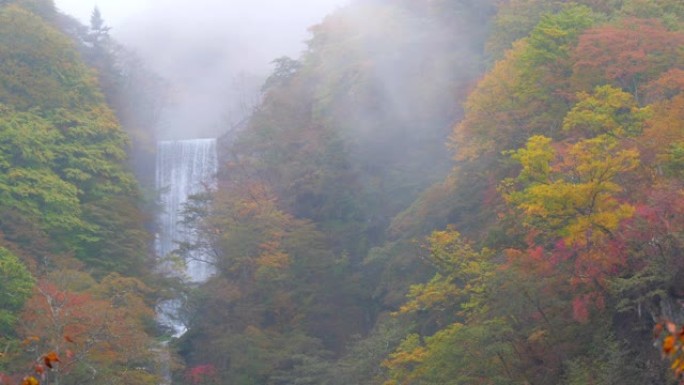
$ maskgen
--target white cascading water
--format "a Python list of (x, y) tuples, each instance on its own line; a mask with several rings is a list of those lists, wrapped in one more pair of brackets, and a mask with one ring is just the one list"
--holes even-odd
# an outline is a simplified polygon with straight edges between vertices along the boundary
[[(192, 242), (195, 235), (183, 222), (183, 210), (190, 196), (214, 187), (216, 183), (217, 163), (216, 139), (194, 139), (196, 140), (164, 141), (158, 143), (156, 167), (156, 187), (160, 194), (161, 210), (158, 218), (159, 230), (156, 239), (156, 253), (161, 258), (167, 257), (177, 249), (179, 242)], [(181, 274), (189, 283), (200, 283), (206, 281), (213, 273), (212, 265), (201, 261), (211, 260), (211, 256), (202, 255), (198, 252), (185, 259), (185, 272), (175, 272), (169, 269), (170, 264), (166, 262), (159, 267), (173, 274)], [(182, 335), (186, 330), (183, 324), (177, 321), (181, 299), (162, 302), (157, 309), (159, 321), (164, 325), (172, 328), (176, 337)]]

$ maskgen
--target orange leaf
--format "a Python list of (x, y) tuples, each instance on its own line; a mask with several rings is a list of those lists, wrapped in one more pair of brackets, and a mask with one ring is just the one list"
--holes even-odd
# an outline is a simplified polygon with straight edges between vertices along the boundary
[(75, 343), (74, 339), (70, 336), (68, 335), (64, 335), (64, 339), (68, 342), (73, 343)]
[(663, 350), (666, 354), (670, 354), (673, 351), (675, 343), (675, 338), (672, 336), (667, 336), (663, 341), (662, 345), (663, 349)]
[(36, 374), (43, 374), (45, 371), (45, 367), (43, 365), (37, 364), (34, 366), (34, 370)]
[(43, 360), (45, 364), (48, 368), (53, 368), (53, 363), (56, 362), (60, 362), (59, 356), (54, 351), (47, 354), (43, 357)]

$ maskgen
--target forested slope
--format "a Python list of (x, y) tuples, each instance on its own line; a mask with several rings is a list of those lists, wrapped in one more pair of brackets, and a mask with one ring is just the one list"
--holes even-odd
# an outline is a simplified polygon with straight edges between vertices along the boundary
[[(322, 383), (326, 381), (355, 382), (349, 376), (372, 376), (361, 367), (335, 368), (335, 360), (346, 352), (353, 340), (369, 334), (383, 314), (399, 305), (410, 282), (426, 276), (429, 268), (418, 265), (416, 245), (407, 240), (394, 248), (403, 254), (394, 262), (391, 250), (374, 250), (389, 241), (386, 231), (391, 219), (411, 203), (423, 189), (445, 177), (450, 169), (449, 153), (444, 144), (452, 124), (463, 114), (459, 105), (482, 68), (486, 26), (493, 9), (487, 2), (469, 3), (434, 2), (430, 4), (368, 2), (341, 9), (313, 28), (307, 51), (299, 59), (281, 58), (275, 61), (276, 70), (264, 85), (262, 103), (257, 107), (247, 127), (226, 139), (218, 190), (213, 196), (199, 197), (190, 217), (204, 230), (205, 238), (197, 245), (215, 256), (219, 274), (197, 292), (191, 308), (190, 330), (181, 342), (181, 352), (193, 366), (213, 365), (224, 383)], [(380, 341), (370, 349), (384, 349), (368, 364), (377, 366), (389, 347)]]
[[(678, 0), (449, 0), (427, 1), (378, 0), (353, 2), (312, 28), (306, 51), (298, 58), (279, 58), (247, 126), (223, 137), (218, 188), (194, 197), (185, 219), (199, 230), (197, 242), (180, 245), (180, 253), (200, 248), (213, 259), (217, 272), (208, 282), (188, 287), (183, 317), (189, 331), (171, 345), (186, 362), (177, 369), (175, 383), (202, 384), (394, 385), (507, 384), (673, 384), (682, 368), (681, 348), (684, 203), (684, 8)], [(146, 205), (127, 159), (149, 159), (155, 136), (151, 131), (160, 101), (153, 95), (164, 84), (143, 69), (121, 71), (104, 23), (97, 15), (89, 29), (56, 12), (49, 0), (0, 1), (0, 373), (0, 383), (20, 383), (28, 374), (48, 383), (158, 384), (153, 307), (160, 281), (150, 274), (148, 219), (140, 208)], [(150, 169), (136, 171), (149, 188)]]
[[(500, 5), (488, 46), (499, 59), (469, 95), (464, 119), (456, 125), (449, 140), (457, 163), (448, 180), (449, 194), (475, 210), (450, 222), (452, 226), (429, 237), (429, 260), (439, 272), (428, 283), (413, 286), (401, 313), (414, 318), (421, 328), (409, 335), (383, 365), (389, 370), (390, 384), (530, 383), (605, 384), (671, 383), (674, 377), (653, 345), (652, 326), (661, 318), (680, 320), (682, 224), (681, 220), (682, 184), (679, 155), (683, 132), (679, 116), (683, 9), (678, 2), (656, 1), (590, 2), (513, 1)], [(427, 193), (419, 205), (442, 205)], [(419, 219), (420, 212), (413, 210), (403, 216), (403, 221)], [(530, 30), (514, 32), (526, 24)], [(521, 39), (509, 42), (517, 34)]]
[(149, 251), (150, 237), (144, 227), (145, 219), (139, 208), (141, 201), (138, 185), (127, 164), (127, 152), (130, 142), (101, 91), (96, 72), (83, 62), (75, 41), (61, 31), (65, 16), (56, 12), (51, 1), (0, 1), (0, 373), (0, 383), (21, 383), (21, 379), (30, 375), (46, 383), (78, 384), (93, 383), (158, 384), (152, 337), (154, 330), (154, 292), (138, 278), (148, 275), (151, 261)]
[(215, 255), (219, 274), (193, 295), (189, 332), (179, 346), (190, 367), (189, 378), (241, 384), (636, 384), (673, 382), (674, 376), (653, 345), (652, 326), (661, 318), (680, 321), (682, 223), (682, 59), (684, 8), (676, 1), (557, 1), (515, 0), (496, 2), (455, 0), (423, 2), (378, 1), (357, 3), (336, 12), (313, 29), (307, 50), (300, 59), (280, 58), (248, 127), (227, 139), (218, 191), (198, 198), (189, 215), (206, 236), (193, 247), (204, 247)]

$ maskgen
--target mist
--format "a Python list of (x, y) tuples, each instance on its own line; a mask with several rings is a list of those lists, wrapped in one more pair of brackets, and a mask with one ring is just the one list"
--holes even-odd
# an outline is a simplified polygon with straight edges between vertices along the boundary
[(95, 6), (99, 8), (107, 25), (111, 27), (111, 35), (125, 46), (135, 51), (151, 69), (166, 79), (170, 86), (167, 105), (160, 119), (157, 135), (160, 139), (183, 139), (218, 136), (243, 122), (253, 106), (258, 102), (260, 86), (272, 69), (271, 61), (282, 56), (299, 57), (309, 36), (308, 28), (318, 23), (328, 14), (345, 5), (348, 0), (301, 0), (285, 2), (269, 0), (235, 0), (231, 1), (207, 0), (192, 1), (186, 0), (133, 2), (109, 0), (91, 4), (82, 1), (62, 0), (56, 4), (62, 11), (73, 14), (86, 23), (89, 14)]

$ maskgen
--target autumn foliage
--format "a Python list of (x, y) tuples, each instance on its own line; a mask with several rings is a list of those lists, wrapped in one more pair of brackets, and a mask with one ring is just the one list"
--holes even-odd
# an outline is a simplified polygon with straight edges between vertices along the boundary
[(673, 31), (664, 26), (662, 20), (650, 19), (627, 18), (619, 21), (616, 25), (606, 25), (591, 29), (581, 36), (574, 54), (573, 75), (580, 84), (591, 86), (608, 82), (637, 94), (642, 90), (644, 85), (658, 77), (663, 72), (682, 65), (684, 59), (678, 49), (684, 42), (684, 34), (679, 31)]
[(154, 331), (154, 291), (141, 282), (149, 277), (149, 234), (145, 228), (138, 184), (128, 166), (129, 140), (101, 88), (96, 73), (83, 61), (90, 29), (58, 12), (51, 0), (19, 0), (0, 3), (0, 176), (0, 373), (0, 383), (13, 385), (110, 383), (153, 384), (158, 379), (151, 335)]
[[(629, 17), (613, 15), (610, 21), (572, 5), (543, 16), (529, 35), (514, 44), (481, 80), (466, 103), (466, 117), (455, 126), (451, 140), (459, 164), (449, 177), (454, 183), (452, 194), (464, 193), (484, 179), (471, 203), (478, 208), (483, 195), (490, 204), (486, 236), (471, 232), (479, 248), (443, 247), (445, 233), (435, 232), (429, 239), (431, 251), (446, 252), (448, 258), (440, 257), (457, 275), (437, 263), (437, 273), (429, 282), (412, 286), (402, 310), (420, 323), (419, 333), (408, 335), (384, 364), (388, 374), (385, 384), (460, 383), (632, 383), (672, 379), (652, 346), (651, 336), (634, 331), (652, 326), (651, 318), (680, 316), (682, 261), (681, 184), (682, 169), (681, 76), (683, 35), (671, 19), (634, 17), (635, 10), (649, 8), (655, 15), (656, 1), (624, 6)], [(662, 352), (678, 377), (684, 368), (679, 329), (669, 321), (656, 326)], [(539, 5), (531, 1), (505, 4), (505, 17)], [(662, 368), (658, 371), (624, 374), (629, 361)], [(584, 17), (584, 27), (578, 30), (563, 23), (570, 19)], [(461, 347), (478, 340), (474, 353), (454, 346), (457, 340)], [(595, 11), (606, 12), (597, 2), (585, 2)], [(498, 199), (491, 199), (491, 180), (495, 180)], [(484, 281), (476, 271), (489, 263)], [(439, 362), (461, 368), (451, 372)], [(460, 224), (470, 232), (472, 221)], [(423, 259), (433, 264), (434, 252)]]
[[(46, 0), (14, 1), (0, 5), (0, 369), (0, 384), (159, 384), (154, 312), (159, 286), (169, 285), (183, 293), (180, 314), (189, 332), (167, 345), (180, 353), (188, 367), (176, 369), (174, 381), (190, 384), (348, 385), (671, 384), (684, 373), (684, 329), (680, 328), (684, 292), (684, 7), (679, 0), (458, 0), (359, 2), (339, 10), (314, 28), (301, 58), (279, 58), (264, 86), (261, 101), (244, 127), (221, 138), (221, 167), (216, 189), (194, 196), (185, 208), (185, 222), (198, 236), (177, 246), (178, 256), (207, 256), (217, 273), (205, 283), (189, 285), (164, 281), (147, 272), (148, 242), (136, 185), (125, 165), (126, 138), (96, 86), (96, 76), (81, 63), (75, 44), (85, 56), (94, 55), (93, 44), (71, 43), (53, 22), (34, 12)], [(107, 84), (106, 65), (99, 65), (101, 83)]]

